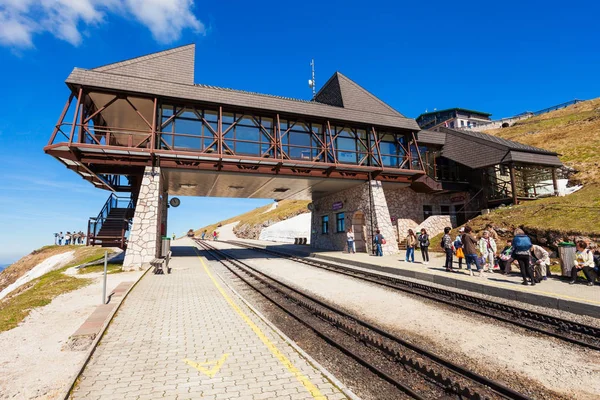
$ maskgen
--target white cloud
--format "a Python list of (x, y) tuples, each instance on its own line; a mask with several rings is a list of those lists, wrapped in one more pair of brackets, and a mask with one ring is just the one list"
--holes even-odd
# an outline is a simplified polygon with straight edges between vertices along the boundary
[(149, 29), (155, 39), (161, 43), (169, 43), (179, 39), (183, 30), (190, 29), (198, 33), (205, 34), (205, 26), (193, 13), (193, 0), (0, 0), (0, 44), (11, 47), (22, 48), (33, 47), (33, 36), (46, 32), (77, 47), (83, 40), (81, 32), (83, 28), (97, 25), (104, 22), (111, 16), (117, 16), (134, 19)]

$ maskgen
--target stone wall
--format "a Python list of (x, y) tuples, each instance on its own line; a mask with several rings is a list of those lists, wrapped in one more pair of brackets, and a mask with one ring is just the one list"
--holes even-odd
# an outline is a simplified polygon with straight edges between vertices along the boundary
[[(459, 209), (466, 202), (468, 202), (470, 197), (468, 193), (464, 192), (448, 194), (430, 194), (418, 193), (409, 188), (401, 188), (399, 189), (389, 189), (385, 190), (389, 211), (390, 217), (395, 220), (405, 219), (414, 221), (418, 225), (424, 221), (423, 205), (427, 205), (432, 206), (432, 211), (433, 215), (437, 215), (441, 214), (441, 205), (454, 206)], [(457, 202), (450, 200), (461, 196), (464, 200)]]
[(161, 224), (164, 215), (166, 220), (166, 207), (167, 197), (163, 190), (162, 179), (160, 168), (146, 167), (144, 173), (136, 206), (127, 248), (123, 265), (123, 270), (132, 270), (141, 269), (148, 266), (150, 261), (159, 255), (160, 250), (161, 230)]
[[(353, 217), (358, 213), (364, 214), (364, 226), (365, 230), (361, 238), (355, 236), (356, 240), (364, 239), (368, 253), (372, 252), (372, 243), (373, 232), (379, 229), (388, 242), (383, 247), (384, 254), (393, 254), (398, 253), (398, 247), (395, 238), (395, 231), (390, 218), (386, 196), (380, 182), (372, 181), (370, 186), (374, 198), (370, 199), (369, 181), (352, 188), (313, 201), (314, 210), (312, 214), (311, 229), (311, 247), (330, 250), (343, 250), (346, 244), (346, 232), (336, 232), (336, 217), (338, 213), (344, 213), (346, 229), (352, 225)], [(329, 216), (329, 233), (322, 234), (322, 219), (325, 215)], [(341, 203), (341, 208), (333, 211), (334, 203)], [(372, 202), (373, 208), (373, 215), (369, 212)]]

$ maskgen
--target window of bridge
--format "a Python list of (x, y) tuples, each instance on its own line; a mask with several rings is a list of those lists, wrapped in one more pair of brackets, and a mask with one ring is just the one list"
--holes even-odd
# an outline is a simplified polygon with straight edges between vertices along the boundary
[(165, 149), (191, 151), (202, 151), (212, 145), (214, 151), (217, 147), (213, 144), (218, 127), (218, 113), (214, 110), (208, 110), (191, 107), (181, 107), (170, 105), (162, 105), (160, 110), (161, 122), (160, 130), (161, 134), (160, 148)]
[(366, 130), (347, 127), (337, 126), (333, 128), (335, 133), (334, 138), (338, 162), (350, 164), (362, 164), (367, 162), (368, 152), (368, 140)]
[(274, 118), (239, 113), (223, 112), (223, 117), (222, 128), (224, 136), (224, 152), (233, 154), (246, 155), (258, 157), (274, 157), (273, 136), (274, 132), (273, 128)]
[(322, 148), (321, 144), (317, 138), (323, 137), (323, 124), (282, 119), (280, 121), (281, 138), (283, 150), (291, 159), (310, 161), (325, 161), (322, 152)]
[[(380, 140), (379, 147), (381, 153), (381, 157), (384, 167), (399, 168), (402, 164), (406, 155), (407, 141), (406, 136), (402, 135), (384, 132), (380, 132), (379, 135)], [(377, 149), (373, 151), (377, 154)]]

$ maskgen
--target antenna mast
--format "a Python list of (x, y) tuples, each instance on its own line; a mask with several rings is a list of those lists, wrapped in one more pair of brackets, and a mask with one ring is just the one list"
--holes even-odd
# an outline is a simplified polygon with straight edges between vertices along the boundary
[(309, 80), (309, 87), (311, 87), (312, 91), (312, 98), (314, 99), (316, 96), (316, 92), (315, 73), (315, 66), (314, 59), (311, 59), (311, 63), (310, 63), (312, 75), (312, 79)]

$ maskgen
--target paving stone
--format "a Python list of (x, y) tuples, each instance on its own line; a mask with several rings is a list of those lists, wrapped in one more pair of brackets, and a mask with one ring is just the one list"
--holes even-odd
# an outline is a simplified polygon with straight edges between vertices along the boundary
[[(132, 291), (119, 311), (83, 373), (79, 385), (73, 393), (74, 399), (123, 397), (145, 399), (168, 398), (236, 399), (313, 398), (304, 386), (277, 358), (220, 293), (205, 271), (193, 247), (177, 247), (177, 241), (172, 248), (174, 256), (171, 262), (172, 274), (162, 275), (147, 274)], [(217, 278), (223, 289), (245, 315), (257, 326), (276, 348), (290, 360), (310, 382), (329, 396), (344, 395), (221, 283)], [(184, 359), (197, 363), (216, 362), (225, 354), (229, 354), (218, 372), (211, 377), (185, 363)], [(214, 364), (208, 364), (203, 367), (210, 371)]]

